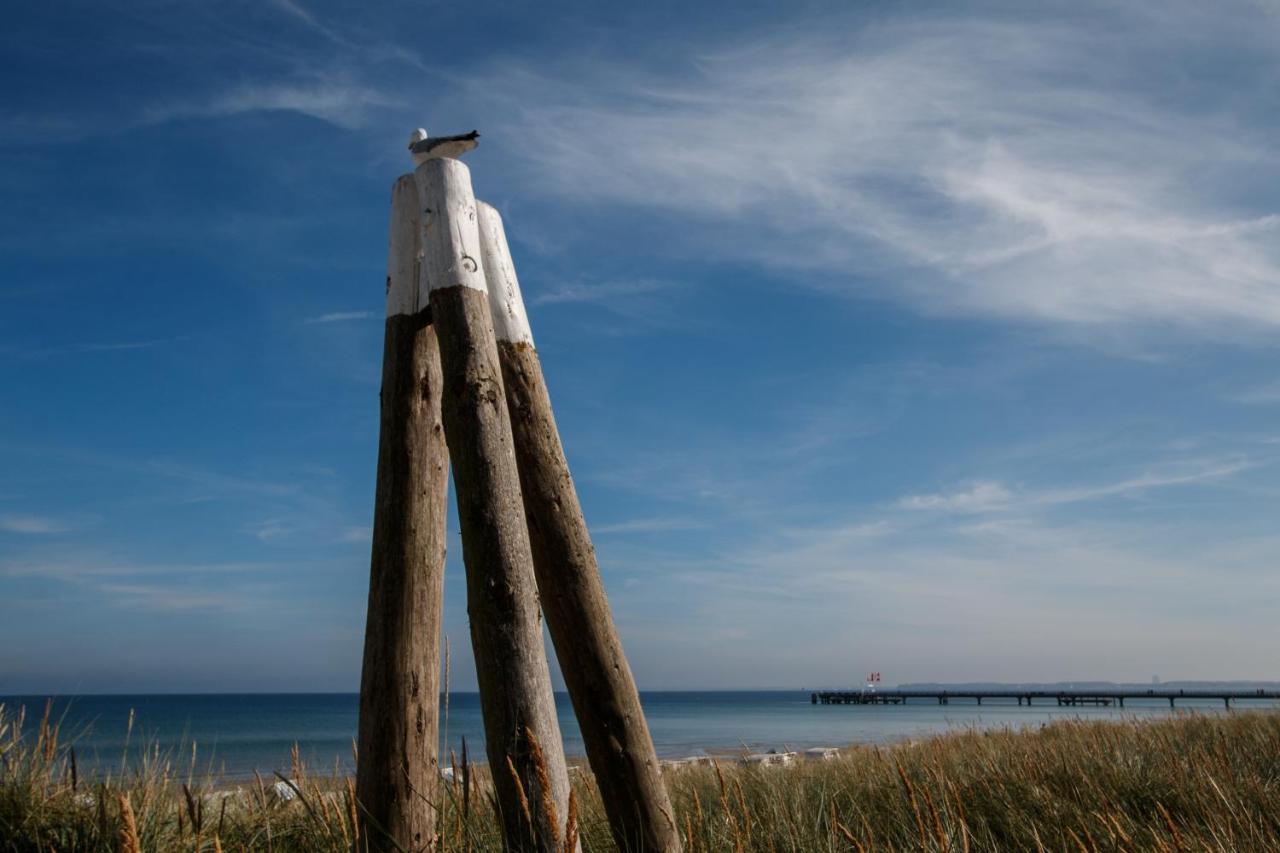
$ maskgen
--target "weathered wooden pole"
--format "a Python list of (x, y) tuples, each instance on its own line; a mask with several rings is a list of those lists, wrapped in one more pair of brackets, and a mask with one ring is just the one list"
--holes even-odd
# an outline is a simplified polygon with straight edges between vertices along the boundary
[(562, 672), (571, 697), (593, 771), (619, 848), (628, 851), (679, 851), (682, 845), (634, 680), (615, 629), (595, 555), (558, 432), (500, 215), (489, 204), (478, 204), (482, 256), (510, 417), (535, 570), (543, 607)]
[(388, 270), (379, 445), (370, 578), (359, 713), (356, 793), (370, 850), (424, 850), (433, 843), (438, 772), (439, 645), (445, 557), (448, 456), (441, 424), (442, 374), (437, 340), (420, 289), (420, 221), (417, 189), (412, 175), (403, 175), (393, 186)]
[(497, 350), (488, 304), (470, 172), (459, 160), (442, 157), (423, 162), (415, 171), (424, 223), (424, 259), (432, 319), (438, 333), (444, 380), (443, 425), (452, 460), (467, 579), (468, 609), (486, 736), (486, 748), (508, 847), (515, 850), (562, 851), (568, 810), (569, 784), (542, 635), (537, 591)]

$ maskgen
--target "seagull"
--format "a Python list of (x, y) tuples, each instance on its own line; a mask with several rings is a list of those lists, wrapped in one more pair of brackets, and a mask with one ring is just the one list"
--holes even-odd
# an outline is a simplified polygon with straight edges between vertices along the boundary
[(420, 165), (428, 160), (440, 158), (455, 158), (477, 147), (479, 134), (476, 130), (460, 135), (429, 138), (426, 129), (420, 128), (412, 133), (408, 146), (415, 165)]

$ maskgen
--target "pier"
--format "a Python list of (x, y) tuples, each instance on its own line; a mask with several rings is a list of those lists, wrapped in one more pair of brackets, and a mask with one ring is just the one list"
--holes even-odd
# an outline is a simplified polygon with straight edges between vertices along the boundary
[(1125, 700), (1167, 700), (1173, 709), (1178, 700), (1198, 700), (1221, 701), (1228, 710), (1237, 701), (1280, 701), (1280, 690), (1171, 690), (1163, 689), (1106, 690), (872, 690), (818, 691), (811, 694), (811, 704), (836, 705), (904, 705), (915, 699), (916, 704), (934, 702), (939, 705), (948, 705), (954, 700), (969, 701), (981, 706), (985, 701), (1009, 702), (1016, 701), (1017, 705), (1052, 704), (1059, 706), (1125, 706)]

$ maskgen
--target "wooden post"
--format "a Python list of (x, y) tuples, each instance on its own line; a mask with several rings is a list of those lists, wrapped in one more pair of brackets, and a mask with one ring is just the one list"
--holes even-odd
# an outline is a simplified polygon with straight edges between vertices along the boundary
[(415, 170), (424, 222), (424, 259), (432, 319), (438, 333), (444, 380), (443, 425), (452, 458), (467, 580), (468, 608), (486, 735), (486, 748), (508, 847), (515, 850), (562, 851), (568, 807), (569, 785), (540, 621), (538, 600), (508, 413), (488, 303), (469, 169), (456, 159), (439, 158), (426, 161)]
[(618, 849), (630, 851), (679, 851), (682, 845), (634, 680), (615, 629), (589, 534), (566, 460), (499, 213), (488, 204), (478, 204), (481, 246), (507, 404), (510, 415), (535, 569), (544, 613)]
[(405, 174), (393, 185), (379, 445), (370, 578), (359, 713), (356, 793), (362, 812), (364, 836), (372, 850), (423, 850), (433, 842), (438, 771), (439, 646), (445, 557), (448, 456), (441, 425), (442, 374), (436, 336), (419, 295), (419, 204), (413, 177)]

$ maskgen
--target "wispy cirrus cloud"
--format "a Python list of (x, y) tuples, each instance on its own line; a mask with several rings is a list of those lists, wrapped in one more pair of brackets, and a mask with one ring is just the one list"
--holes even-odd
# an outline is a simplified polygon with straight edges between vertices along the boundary
[(639, 518), (606, 524), (592, 525), (591, 532), (598, 535), (659, 533), (675, 531), (702, 529), (706, 525), (695, 519), (684, 517), (654, 517), (650, 518)]
[(580, 280), (559, 283), (547, 290), (533, 290), (528, 301), (531, 306), (584, 308), (612, 315), (619, 322), (596, 327), (596, 331), (606, 331), (611, 334), (633, 334), (640, 330), (676, 328), (687, 328), (703, 320), (680, 308), (688, 283), (668, 279), (641, 278), (635, 279)]
[[(872, 24), (798, 28), (687, 51), (686, 63), (668, 63), (665, 71), (596, 59), (591, 70), (505, 65), (472, 79), (471, 96), (500, 108), (530, 180), (540, 191), (675, 214), (686, 236), (744, 260), (761, 260), (823, 290), (892, 296), (924, 310), (990, 315), (1077, 328), (1149, 323), (1207, 334), (1280, 325), (1280, 214), (1232, 187), (1280, 177), (1269, 118), (1249, 105), (1268, 98), (1264, 85), (1280, 68), (1268, 41), (1276, 22), (1254, 4), (1233, 4), (1230, 16), (1182, 3), (1172, 15), (1166, 4), (1094, 5), (1088, 15), (886, 17)], [(1193, 45), (1257, 62), (1226, 100), (1209, 88), (1170, 98), (1162, 68), (1187, 67)], [(867, 284), (868, 271), (892, 283)], [(1213, 98), (1214, 110), (1197, 107), (1200, 98)]]
[(364, 310), (352, 311), (331, 312), (306, 318), (303, 322), (307, 324), (324, 324), (348, 322), (371, 319), (376, 316), (375, 312)]
[(967, 488), (955, 492), (913, 495), (902, 498), (896, 503), (900, 508), (914, 510), (938, 510), (958, 512), (977, 512), (1006, 507), (1015, 495), (999, 482), (978, 482)]
[(999, 482), (981, 481), (953, 492), (912, 495), (901, 498), (895, 503), (899, 509), (971, 513), (989, 512), (1079, 503), (1119, 496), (1136, 495), (1150, 490), (1222, 480), (1260, 465), (1258, 461), (1243, 459), (1227, 460), (1200, 460), (1169, 465), (1118, 481), (1079, 486), (1018, 490), (1011, 490)]
[(249, 596), (224, 590), (200, 589), (187, 589), (167, 584), (107, 583), (97, 585), (99, 593), (112, 600), (114, 604), (121, 607), (163, 611), (232, 611), (241, 612), (254, 606), (254, 600)]
[(347, 527), (342, 530), (338, 538), (338, 542), (352, 544), (366, 544), (370, 542), (372, 535), (372, 528), (368, 526), (360, 526), (356, 525)]
[[(1212, 518), (1178, 520), (1085, 512), (1089, 500), (1226, 480), (1246, 470), (1239, 462), (1203, 460), (1161, 466), (1120, 478), (1078, 487), (1013, 488), (990, 480), (881, 507), (833, 508), (808, 524), (749, 524), (707, 554), (655, 550), (629, 551), (602, 541), (602, 564), (622, 580), (611, 591), (627, 621), (628, 646), (645, 648), (637, 676), (652, 681), (697, 683), (698, 673), (714, 671), (723, 684), (748, 684), (756, 672), (784, 672), (802, 684), (824, 683), (862, 660), (908, 681), (917, 673), (945, 671), (949, 677), (981, 678), (994, 661), (1035, 673), (1047, 669), (1077, 677), (1131, 677), (1161, 659), (1177, 660), (1181, 672), (1224, 665), (1238, 678), (1265, 664), (1264, 655), (1242, 648), (1242, 656), (1227, 664), (1200, 653), (1187, 624), (1209, 631), (1228, 612), (1271, 639), (1278, 636), (1266, 616), (1280, 598), (1273, 568), (1276, 542), (1264, 510), (1225, 536)], [(798, 658), (787, 637), (823, 636), (821, 645)], [(686, 670), (674, 651), (695, 644), (703, 650)], [(1063, 644), (1062, 633), (1078, 630), (1083, 620), (1091, 629)], [(732, 645), (714, 641), (728, 631), (736, 632)], [(657, 592), (652, 577), (664, 578)]]
[(1280, 403), (1280, 382), (1275, 382), (1241, 390), (1226, 396), (1226, 399), (1230, 402), (1248, 405), (1268, 405)]
[(38, 535), (62, 533), (72, 528), (67, 522), (45, 516), (17, 514), (0, 514), (0, 531), (11, 533)]
[(77, 342), (48, 346), (34, 346), (8, 345), (0, 347), (0, 356), (8, 356), (27, 359), (34, 359), (76, 354), (126, 352), (148, 350), (188, 340), (188, 335), (175, 337), (131, 340)]
[(89, 343), (74, 345), (74, 349), (86, 352), (103, 352), (148, 349), (174, 342), (183, 338), (165, 338), (145, 340), (96, 343)]
[(563, 284), (551, 290), (540, 292), (530, 301), (535, 304), (579, 303), (613, 305), (634, 298), (669, 290), (677, 286), (676, 282), (647, 279), (632, 281), (616, 281)]
[(114, 607), (160, 611), (222, 611), (237, 612), (264, 605), (265, 576), (278, 576), (289, 569), (289, 565), (253, 562), (199, 563), (118, 561), (94, 552), (61, 550), (54, 552), (41, 552), (0, 560), (0, 579), (51, 582), (66, 590), (79, 589)]
[(271, 0), (270, 5), (336, 44), (345, 47), (350, 47), (350, 42), (337, 33), (334, 29), (324, 24), (307, 8), (294, 0)]
[(373, 110), (393, 106), (399, 101), (382, 89), (359, 83), (324, 79), (314, 81), (292, 82), (269, 81), (252, 83), (203, 99), (155, 105), (144, 111), (141, 119), (143, 124), (159, 124), (177, 120), (197, 118), (219, 118), (255, 112), (275, 111), (294, 112), (346, 129), (354, 129), (364, 126)]
[(295, 528), (283, 520), (276, 518), (271, 518), (246, 524), (242, 530), (262, 542), (269, 542), (286, 538), (295, 532)]
[(0, 561), (0, 577), (17, 578), (41, 578), (66, 582), (86, 582), (98, 580), (149, 577), (187, 578), (196, 576), (223, 577), (229, 574), (263, 574), (279, 568), (278, 564), (258, 562), (197, 563), (116, 561), (87, 553), (60, 553), (49, 555), (32, 555)]
[(411, 50), (400, 45), (386, 42), (364, 44), (353, 40), (342, 33), (340, 28), (327, 23), (311, 10), (295, 0), (272, 0), (270, 4), (310, 30), (318, 34), (341, 50), (405, 64), (422, 71), (429, 70), (428, 66)]
[[(752, 684), (760, 672), (785, 673), (789, 684), (825, 684), (865, 662), (909, 681), (919, 673), (945, 671), (949, 678), (987, 678), (994, 663), (1035, 673), (1049, 670), (1073, 677), (1130, 677), (1170, 653), (1183, 673), (1207, 666), (1240, 678), (1266, 663), (1265, 653), (1241, 647), (1241, 657), (1225, 662), (1197, 652), (1197, 633), (1219, 623), (1219, 614), (1228, 612), (1271, 640), (1279, 636), (1267, 616), (1280, 595), (1273, 570), (1275, 538), (1259, 531), (1228, 541), (1188, 537), (1174, 525), (1153, 529), (1144, 522), (1079, 521), (1063, 524), (1032, 517), (958, 525), (946, 514), (923, 514), (909, 523), (819, 524), (757, 530), (707, 556), (645, 553), (632, 561), (605, 560), (614, 572), (635, 581), (611, 589), (631, 648), (643, 647), (637, 677), (657, 683), (704, 683), (711, 671), (719, 684)], [(824, 638), (797, 658), (796, 636)], [(687, 666), (676, 650), (691, 647), (701, 650)], [(736, 632), (732, 645), (713, 640), (728, 631)], [(648, 578), (664, 578), (659, 589)]]

